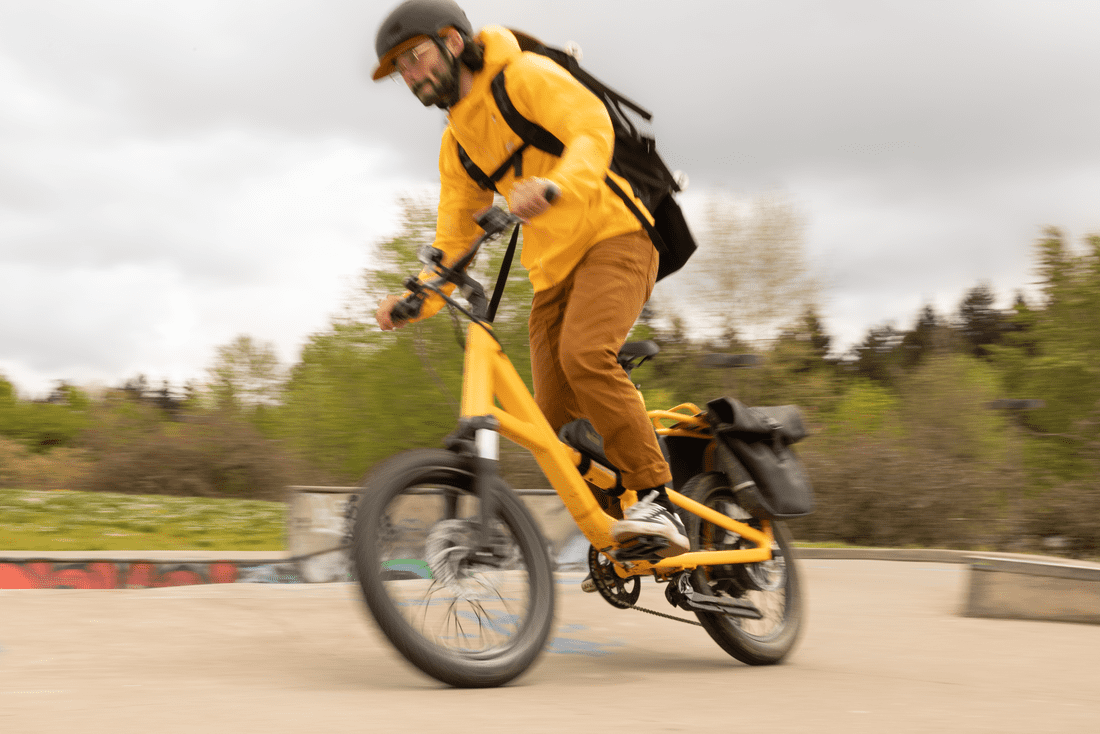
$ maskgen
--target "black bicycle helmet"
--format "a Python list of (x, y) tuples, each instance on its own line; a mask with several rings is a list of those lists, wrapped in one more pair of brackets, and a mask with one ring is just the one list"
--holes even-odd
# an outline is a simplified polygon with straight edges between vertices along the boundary
[(467, 37), (472, 35), (472, 27), (464, 11), (452, 0), (405, 0), (390, 13), (379, 28), (376, 39), (376, 48), (379, 64), (372, 76), (374, 80), (380, 80), (395, 72), (394, 59), (408, 49), (413, 47), (424, 37), (437, 38), (440, 32), (449, 27), (453, 27)]

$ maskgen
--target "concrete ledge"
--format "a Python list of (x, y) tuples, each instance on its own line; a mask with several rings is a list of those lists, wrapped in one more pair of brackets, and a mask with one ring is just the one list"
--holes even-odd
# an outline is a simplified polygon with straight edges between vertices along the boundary
[(1100, 565), (1069, 562), (1049, 562), (1045, 560), (995, 557), (975, 557), (970, 564), (970, 583), (963, 616), (991, 618), (1036, 620), (1100, 624)]
[(176, 551), (128, 551), (124, 550), (104, 551), (0, 551), (0, 563), (42, 560), (53, 562), (96, 562), (101, 561), (124, 562), (206, 563), (220, 561), (246, 562), (280, 562), (289, 559), (289, 554), (283, 551), (200, 551), (196, 550)]
[(970, 566), (969, 580), (962, 611), (963, 616), (983, 618), (1015, 619), (1100, 624), (1100, 564), (1054, 557), (1004, 553), (980, 553), (942, 549), (800, 548), (797, 553), (801, 559), (877, 560), (966, 564)]
[(907, 562), (944, 563), (969, 563), (975, 552), (943, 549), (906, 549), (884, 548), (795, 548), (798, 559), (880, 560)]
[(0, 551), (0, 589), (99, 589), (144, 588), (226, 583), (297, 583), (302, 581), (297, 564), (290, 561), (285, 554), (237, 552), (226, 553), (189, 551), (181, 552), (159, 551), (134, 552), (102, 551), (36, 553), (30, 552)]

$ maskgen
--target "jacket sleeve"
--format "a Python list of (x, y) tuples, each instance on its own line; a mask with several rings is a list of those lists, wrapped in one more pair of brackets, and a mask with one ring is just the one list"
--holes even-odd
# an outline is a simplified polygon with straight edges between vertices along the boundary
[[(458, 157), (456, 140), (448, 127), (442, 138), (439, 162), (441, 184), (434, 246), (444, 252), (444, 264), (449, 265), (458, 259), (482, 232), (473, 215), (493, 203), (493, 193), (480, 188), (465, 171)], [(432, 316), (442, 308), (445, 302), (437, 295), (431, 294), (424, 301), (418, 321)], [(422, 271), (418, 277), (424, 282), (435, 276), (431, 271)], [(449, 294), (454, 288), (453, 284), (449, 284), (443, 289)]]
[(506, 90), (517, 112), (554, 134), (564, 145), (564, 152), (552, 170), (543, 176), (565, 191), (587, 201), (602, 185), (610, 164), (615, 144), (614, 132), (610, 117), (602, 101), (569, 73), (549, 59), (530, 53), (526, 53), (508, 67), (505, 76)]

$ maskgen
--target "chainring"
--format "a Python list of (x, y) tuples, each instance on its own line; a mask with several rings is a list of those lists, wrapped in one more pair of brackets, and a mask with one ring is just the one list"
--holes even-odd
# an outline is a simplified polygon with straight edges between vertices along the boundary
[(636, 576), (624, 579), (615, 572), (615, 567), (612, 561), (594, 547), (590, 547), (588, 555), (588, 564), (591, 577), (601, 596), (614, 607), (624, 609), (632, 608), (638, 600), (640, 595), (640, 578)]

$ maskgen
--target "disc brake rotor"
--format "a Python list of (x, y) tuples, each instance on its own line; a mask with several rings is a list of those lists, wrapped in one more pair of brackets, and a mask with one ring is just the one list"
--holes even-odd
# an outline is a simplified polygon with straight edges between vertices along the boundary
[(772, 544), (773, 557), (771, 560), (745, 565), (745, 574), (755, 588), (761, 591), (770, 592), (779, 590), (785, 584), (786, 570), (785, 561), (781, 555), (776, 555), (779, 551), (778, 544)]
[[(768, 592), (779, 590), (784, 586), (786, 578), (786, 569), (785, 562), (781, 555), (774, 555), (771, 560), (754, 563), (725, 565), (706, 568), (706, 574), (711, 581), (733, 596), (739, 596), (746, 590), (754, 590)], [(714, 527), (715, 535), (709, 539), (709, 545), (715, 550), (739, 550), (755, 547), (752, 543), (733, 532)], [(751, 516), (736, 503), (726, 501), (719, 504), (714, 508), (731, 518), (759, 528), (759, 524), (752, 520)], [(779, 554), (779, 545), (773, 542), (772, 547), (773, 554)]]
[(484, 597), (487, 591), (486, 580), (481, 572), (500, 569), (503, 564), (485, 562), (474, 558), (474, 552), (479, 530), (478, 525), (468, 520), (450, 519), (435, 523), (429, 532), (425, 544), (425, 559), (431, 571), (434, 580), (448, 589), (459, 600), (474, 600)]

